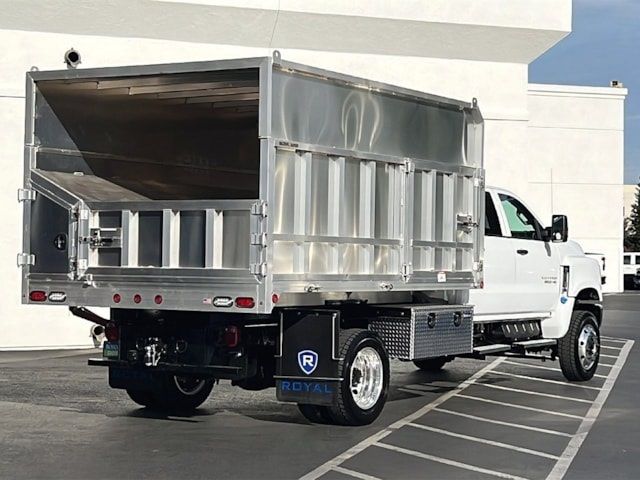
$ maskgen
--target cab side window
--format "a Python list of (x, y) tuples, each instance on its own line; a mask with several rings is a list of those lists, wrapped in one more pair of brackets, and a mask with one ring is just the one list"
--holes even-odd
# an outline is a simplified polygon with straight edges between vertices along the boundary
[(508, 195), (503, 194), (499, 194), (502, 206), (505, 213), (512, 237), (516, 238), (532, 240), (542, 240), (541, 227), (531, 212), (518, 200)]
[(629, 255), (625, 255), (623, 258), (623, 263), (626, 265), (630, 265), (631, 263), (631, 256)]
[(497, 213), (490, 193), (486, 192), (485, 195), (485, 236), (502, 236), (501, 230)]

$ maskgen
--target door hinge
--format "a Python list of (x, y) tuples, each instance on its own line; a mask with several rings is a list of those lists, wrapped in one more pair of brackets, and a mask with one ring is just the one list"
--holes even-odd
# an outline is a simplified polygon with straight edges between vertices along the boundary
[(456, 217), (458, 228), (465, 231), (470, 232), (473, 228), (477, 228), (479, 226), (478, 223), (473, 221), (473, 216), (470, 214), (466, 214), (458, 213)]
[(266, 217), (267, 215), (267, 206), (266, 202), (262, 201), (258, 201), (251, 206), (251, 214), (254, 215), (262, 217)]
[(256, 245), (262, 247), (266, 247), (267, 245), (267, 234), (265, 233), (252, 233), (250, 239), (251, 246), (252, 245)]
[(404, 170), (405, 174), (409, 174), (414, 172), (415, 170), (415, 162), (409, 159), (405, 159), (404, 162)]
[(18, 267), (26, 266), (29, 265), (35, 265), (35, 255), (33, 254), (23, 253), (19, 253), (17, 256), (17, 263)]
[(251, 263), (250, 266), (250, 274), (263, 277), (267, 275), (266, 274), (267, 267), (266, 263)]
[(18, 189), (17, 194), (18, 202), (30, 201), (34, 201), (36, 197), (36, 193), (35, 190), (25, 188), (22, 188)]
[(405, 277), (405, 280), (410, 276), (413, 274), (413, 268), (412, 263), (407, 263), (402, 265), (401, 272), (402, 276)]

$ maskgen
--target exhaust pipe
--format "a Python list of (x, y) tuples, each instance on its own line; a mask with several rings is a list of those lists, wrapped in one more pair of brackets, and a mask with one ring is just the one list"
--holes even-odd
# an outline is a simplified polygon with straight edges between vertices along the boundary
[(98, 339), (100, 337), (104, 336), (105, 332), (105, 327), (101, 325), (96, 324), (92, 326), (90, 331), (91, 335), (94, 339)]
[(93, 324), (90, 330), (90, 335), (94, 345), (94, 347), (98, 348), (102, 347), (103, 343), (105, 340), (105, 334), (106, 330), (104, 326), (97, 324)]

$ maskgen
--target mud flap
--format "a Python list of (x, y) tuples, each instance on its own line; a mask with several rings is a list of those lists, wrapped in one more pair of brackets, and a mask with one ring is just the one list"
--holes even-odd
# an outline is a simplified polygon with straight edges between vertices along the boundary
[(276, 375), (275, 374), (277, 400), (304, 404), (331, 405), (337, 401), (337, 388), (340, 381), (338, 352), (339, 348), (340, 312), (335, 310), (315, 309), (283, 309), (280, 313), (280, 337), (279, 348), (276, 355), (277, 364)]

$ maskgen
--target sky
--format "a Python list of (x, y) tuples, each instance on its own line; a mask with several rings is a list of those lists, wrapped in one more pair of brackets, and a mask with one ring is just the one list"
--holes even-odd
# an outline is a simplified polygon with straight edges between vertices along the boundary
[(640, 0), (573, 0), (573, 24), (572, 33), (549, 51), (530, 65), (529, 80), (533, 83), (550, 83), (597, 86), (608, 86), (611, 80), (620, 80), (630, 91), (625, 103), (625, 183), (634, 184), (639, 182), (640, 172)]

